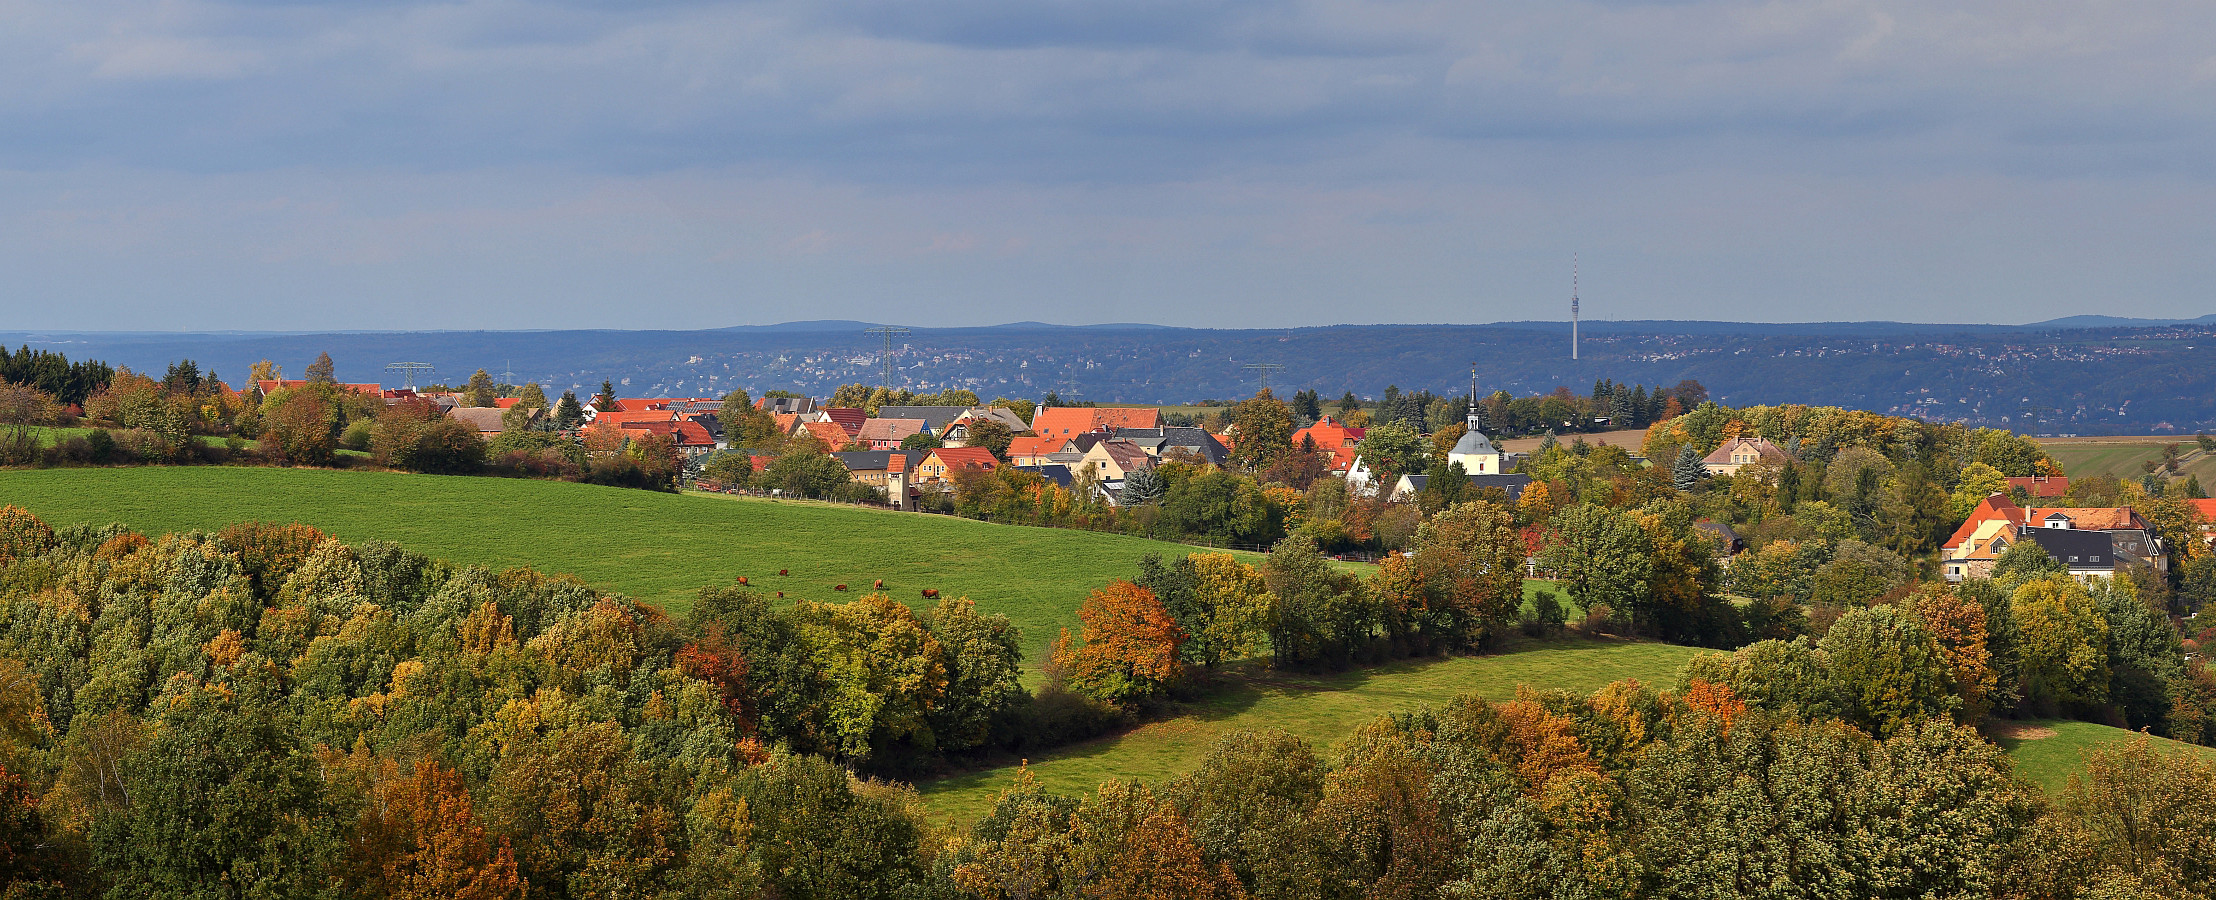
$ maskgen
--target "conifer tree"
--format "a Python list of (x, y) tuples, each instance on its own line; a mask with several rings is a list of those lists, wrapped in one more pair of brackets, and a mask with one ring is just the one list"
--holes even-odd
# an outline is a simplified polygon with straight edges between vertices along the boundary
[(595, 395), (595, 401), (596, 408), (605, 411), (613, 409), (617, 403), (612, 381), (604, 380), (599, 393)]
[(557, 428), (565, 430), (574, 428), (583, 420), (583, 412), (573, 389), (565, 391), (554, 412), (554, 420)]
[(317, 359), (306, 369), (306, 380), (313, 384), (335, 384), (335, 365), (328, 352), (318, 354)]
[(1696, 448), (1688, 444), (1681, 447), (1679, 455), (1672, 468), (1672, 476), (1675, 487), (1680, 491), (1689, 492), (1695, 489), (1705, 474), (1701, 456)]

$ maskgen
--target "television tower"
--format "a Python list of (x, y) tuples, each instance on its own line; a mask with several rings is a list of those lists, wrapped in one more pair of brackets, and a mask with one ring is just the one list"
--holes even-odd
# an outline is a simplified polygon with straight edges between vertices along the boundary
[(1579, 346), (1578, 334), (1580, 314), (1577, 285), (1578, 279), (1578, 256), (1573, 252), (1573, 288), (1571, 304), (1572, 342), (1572, 356), (1573, 362), (1579, 360)]

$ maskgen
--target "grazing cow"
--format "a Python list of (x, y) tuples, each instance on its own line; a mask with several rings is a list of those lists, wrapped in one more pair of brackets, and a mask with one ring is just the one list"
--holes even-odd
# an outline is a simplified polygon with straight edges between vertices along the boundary
[(750, 585), (747, 576), (739, 576), (737, 579), (737, 585), (744, 586)]
[(876, 579), (873, 585), (874, 590), (882, 590), (886, 587), (883, 579)]
[(783, 599), (785, 595), (783, 591), (776, 592), (776, 598)]
[(842, 592), (846, 591), (849, 587), (845, 584), (842, 583), (835, 585), (834, 590)]
[(789, 575), (789, 571), (785, 569), (778, 570), (778, 575), (783, 576)]
[(939, 597), (939, 591), (936, 589), (923, 589), (921, 593), (924, 599), (935, 599)]

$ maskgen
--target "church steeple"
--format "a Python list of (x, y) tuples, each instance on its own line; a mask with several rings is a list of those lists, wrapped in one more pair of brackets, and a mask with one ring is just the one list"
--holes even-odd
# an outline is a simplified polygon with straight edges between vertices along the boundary
[(1471, 380), (1471, 387), (1469, 395), (1469, 406), (1467, 416), (1467, 431), (1475, 433), (1481, 430), (1481, 415), (1476, 394), (1477, 368), (1473, 362)]

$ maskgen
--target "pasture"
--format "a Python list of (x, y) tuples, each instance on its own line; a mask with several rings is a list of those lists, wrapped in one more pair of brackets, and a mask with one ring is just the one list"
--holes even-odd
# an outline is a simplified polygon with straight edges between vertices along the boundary
[[(1272, 672), (1258, 666), (1235, 672), (1203, 697), (1173, 710), (1173, 715), (1116, 735), (1053, 750), (1028, 762), (1033, 775), (1049, 790), (1072, 794), (1091, 790), (1106, 779), (1167, 780), (1195, 768), (1223, 735), (1236, 730), (1282, 729), (1324, 752), (1364, 724), (1384, 714), (1442, 706), (1457, 695), (1474, 694), (1490, 700), (1513, 700), (1519, 685), (1587, 693), (1624, 678), (1671, 688), (1698, 648), (1625, 641), (1575, 640), (1538, 644), (1498, 655), (1407, 660), (1328, 676)], [(1006, 765), (924, 782), (918, 786), (933, 814), (947, 821), (969, 821), (989, 810), (998, 794), (1012, 784), (1020, 766)]]
[(883, 578), (891, 596), (920, 607), (922, 588), (974, 599), (983, 611), (1005, 613), (1021, 630), (1028, 661), (1036, 667), (1060, 629), (1077, 625), (1074, 612), (1085, 594), (1117, 578), (1136, 575), (1139, 559), (1150, 552), (1172, 558), (1204, 549), (1112, 534), (1015, 526), (811, 502), (664, 493), (548, 481), (312, 469), (200, 466), (23, 470), (0, 470), (0, 505), (19, 505), (55, 525), (122, 523), (147, 534), (211, 529), (248, 521), (309, 524), (348, 542), (387, 540), (450, 562), (573, 574), (587, 583), (682, 614), (703, 586), (728, 583), (742, 574), (762, 590), (818, 601), (849, 599)]

